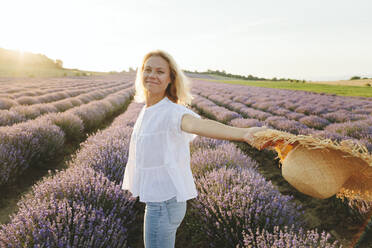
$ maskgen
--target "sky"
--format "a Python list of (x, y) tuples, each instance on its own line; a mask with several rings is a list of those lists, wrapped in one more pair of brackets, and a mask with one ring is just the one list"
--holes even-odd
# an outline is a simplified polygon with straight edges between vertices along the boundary
[(161, 49), (171, 54), (182, 69), (191, 71), (224, 70), (229, 73), (269, 78), (289, 78), (305, 80), (337, 80), (348, 79), (352, 76), (372, 77), (372, 1), (366, 0), (279, 0), (153, 0), (66, 0), (62, 1), (50, 0), (1, 0), (0, 19), (0, 48), (43, 54), (52, 59), (62, 59), (64, 68), (75, 68), (94, 71), (121, 71), (136, 68), (146, 53), (155, 49)]

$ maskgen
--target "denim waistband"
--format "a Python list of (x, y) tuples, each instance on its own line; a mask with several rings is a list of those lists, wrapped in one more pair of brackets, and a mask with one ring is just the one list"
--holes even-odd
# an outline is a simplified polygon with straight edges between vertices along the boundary
[(176, 202), (177, 200), (176, 201), (176, 196), (173, 197), (167, 200), (159, 202), (146, 202), (146, 204), (152, 204), (152, 205), (156, 204), (160, 205), (166, 203), (172, 202)]

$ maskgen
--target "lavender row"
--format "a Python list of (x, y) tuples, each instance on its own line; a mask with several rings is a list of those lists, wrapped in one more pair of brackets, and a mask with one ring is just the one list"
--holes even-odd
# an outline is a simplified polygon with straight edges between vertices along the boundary
[(40, 96), (45, 94), (59, 92), (67, 90), (81, 90), (89, 88), (106, 88), (104, 87), (111, 84), (111, 87), (133, 81), (133, 77), (126, 75), (115, 76), (111, 75), (111, 76), (100, 77), (78, 78), (48, 78), (44, 79), (40, 78), (30, 79), (6, 78), (6, 80), (2, 82), (0, 81), (0, 97), (15, 99), (24, 96)]
[[(372, 119), (370, 115), (366, 114), (359, 114), (360, 119), (356, 118), (356, 114), (349, 113), (349, 117), (344, 110), (325, 114), (323, 117), (312, 115), (305, 115), (300, 113), (281, 111), (279, 106), (274, 106), (268, 107), (267, 112), (250, 108), (239, 102), (234, 102), (224, 105), (229, 109), (231, 108), (235, 110), (246, 118), (251, 119), (257, 119), (262, 122), (265, 121), (266, 125), (270, 125), (278, 129), (284, 130), (296, 134), (311, 134), (322, 135), (325, 137), (331, 137), (337, 140), (348, 139), (352, 138), (360, 140), (364, 143), (372, 143)], [(340, 113), (342, 113), (343, 119), (342, 118), (343, 123), (332, 123), (330, 122), (337, 119), (341, 122), (341, 118), (335, 118)], [(232, 124), (243, 126), (245, 121), (232, 120)], [(219, 101), (214, 101), (218, 104), (222, 103)], [(210, 99), (215, 99), (212, 95)]]
[[(208, 139), (198, 137), (192, 142), (193, 150), (191, 161), (192, 170), (196, 180), (196, 184), (199, 194), (195, 201), (191, 201), (192, 209), (186, 219), (188, 227), (193, 234), (202, 233), (203, 237), (210, 247), (257, 247), (271, 247), (271, 243), (281, 247), (288, 247), (283, 241), (283, 236), (276, 234), (283, 232), (287, 242), (296, 243), (309, 246), (317, 244), (313, 247), (336, 247), (337, 243), (329, 244), (330, 235), (323, 232), (320, 236), (316, 230), (311, 230), (304, 234), (305, 223), (301, 205), (295, 204), (292, 196), (284, 196), (260, 175), (256, 170), (257, 164), (230, 143), (214, 141), (208, 145)], [(292, 228), (287, 229), (288, 225)]]
[(269, 248), (274, 247), (278, 248), (299, 247), (309, 247), (330, 248), (343, 247), (336, 242), (338, 241), (330, 242), (331, 236), (329, 233), (323, 232), (320, 233), (316, 230), (318, 229), (305, 231), (304, 229), (300, 228), (300, 230), (296, 231), (291, 228), (285, 227), (282, 231), (279, 227), (275, 227), (274, 231), (270, 232), (264, 229), (257, 228), (256, 230), (251, 230), (243, 231), (244, 244), (243, 246), (239, 245), (235, 248), (248, 248), (252, 247), (261, 248)]
[(131, 103), (124, 114), (116, 118), (109, 128), (98, 132), (93, 136), (89, 137), (85, 142), (81, 144), (81, 149), (74, 157), (70, 166), (74, 166), (76, 164), (92, 167), (94, 170), (102, 172), (106, 177), (118, 184), (122, 184), (123, 176), (128, 157), (129, 147), (131, 133), (136, 119), (143, 105), (144, 104)]
[(98, 101), (94, 101), (88, 104), (71, 109), (63, 113), (54, 113), (45, 115), (33, 120), (21, 123), (8, 127), (0, 127), (0, 170), (0, 185), (15, 181), (17, 177), (23, 173), (28, 167), (40, 164), (44, 164), (57, 156), (62, 150), (64, 143), (80, 139), (83, 134), (97, 127), (108, 117), (128, 103), (134, 90), (132, 89), (126, 89), (111, 95), (103, 100)]
[(128, 235), (138, 212), (133, 207), (135, 200), (131, 198), (127, 191), (123, 191), (120, 186), (109, 180), (101, 173), (89, 167), (81, 165), (69, 168), (65, 171), (58, 172), (52, 177), (46, 178), (41, 182), (33, 186), (32, 192), (23, 197), (18, 203), (18, 212), (12, 216), (8, 224), (0, 226), (0, 247), (6, 247), (72, 247), (127, 247)]
[[(49, 103), (61, 100), (72, 97), (74, 97), (94, 91), (102, 90), (103, 91), (111, 89), (125, 84), (121, 83), (116, 83), (108, 85), (106, 84), (101, 86), (95, 87), (91, 86), (80, 89), (66, 89), (59, 91), (55, 91), (50, 93), (39, 95), (40, 92), (35, 91), (25, 92), (26, 96), (21, 96), (18, 98), (16, 98), (12, 95), (7, 95), (7, 97), (0, 97), (0, 109), (11, 109), (17, 106), (26, 105), (33, 105), (40, 104)], [(32, 96), (32, 94), (36, 94), (38, 96)], [(128, 82), (127, 84), (132, 84)]]
[(125, 84), (127, 85), (122, 85), (103, 90), (96, 90), (76, 96), (60, 100), (50, 103), (45, 103), (30, 105), (22, 105), (13, 107), (8, 110), (0, 110), (0, 126), (4, 126), (11, 125), (33, 119), (45, 114), (63, 112), (67, 110), (90, 102), (96, 100), (100, 100), (110, 95), (111, 94), (127, 88), (131, 87), (131, 84)]
[[(233, 126), (242, 127), (261, 126), (265, 125), (270, 127), (284, 130), (296, 133), (297, 134), (301, 132), (306, 133), (305, 129), (309, 129), (308, 127), (296, 121), (286, 119), (285, 117), (279, 116), (275, 116), (269, 113), (263, 111), (248, 107), (242, 103), (236, 102), (228, 103), (224, 107), (219, 101), (217, 104), (213, 101), (202, 96), (197, 95), (193, 101), (192, 105), (204, 114), (216, 120)], [(211, 95), (213, 96), (208, 96), (212, 99), (217, 99), (216, 95)], [(218, 109), (218, 111), (214, 110)]]
[(195, 96), (192, 102), (192, 106), (197, 108), (201, 113), (202, 114), (210, 118), (217, 119), (225, 124), (235, 118), (239, 118), (243, 117), (239, 114), (235, 112), (229, 110), (223, 107), (218, 106), (214, 103), (206, 98), (195, 95)]
[[(363, 120), (353, 121), (354, 122), (349, 121), (344, 123), (336, 123), (326, 126), (323, 130), (315, 129), (314, 126), (320, 127), (325, 123), (323, 118), (315, 116), (307, 116), (301, 117), (300, 121), (292, 120), (283, 116), (277, 116), (263, 111), (248, 107), (240, 102), (229, 102), (229, 99), (225, 100), (216, 94), (214, 90), (214, 94), (209, 96), (213, 101), (205, 98), (201, 96), (197, 96), (193, 101), (193, 106), (199, 110), (203, 114), (207, 114), (207, 116), (214, 119), (227, 124), (238, 127), (267, 126), (276, 129), (296, 134), (312, 135), (318, 137), (327, 138), (338, 141), (349, 139), (362, 144), (370, 151), (372, 151), (372, 117), (370, 116)], [(217, 99), (217, 105), (215, 102), (217, 98), (221, 98), (219, 101)], [(226, 105), (222, 105), (224, 101)], [(203, 93), (205, 96), (207, 93)]]
[(362, 120), (368, 117), (372, 112), (372, 101), (364, 99), (364, 100), (353, 97), (345, 97), (329, 95), (300, 91), (296, 91), (273, 89), (258, 87), (242, 86), (204, 82), (198, 84), (194, 91), (208, 98), (213, 97), (217, 97), (216, 101), (220, 101), (220, 103), (226, 105), (232, 102), (238, 102), (244, 104), (249, 107), (276, 115), (280, 115), (289, 116), (293, 119), (298, 120), (302, 117), (309, 115), (313, 115), (321, 117), (331, 122), (340, 122), (358, 120)]
[(137, 213), (134, 207), (135, 199), (131, 198), (127, 191), (120, 189), (127, 158), (129, 141), (131, 130), (142, 105), (131, 103), (123, 115), (116, 118), (110, 127), (91, 136), (81, 145), (81, 149), (73, 158), (68, 170), (57, 173), (54, 177), (44, 180), (33, 187), (33, 192), (25, 196), (18, 204), (20, 210), (17, 214), (12, 216), (10, 223), (0, 227), (0, 245), (5, 243), (12, 247), (27, 243), (33, 246), (48, 244), (44, 247), (100, 247), (104, 245), (108, 247), (126, 247), (126, 241), (128, 237), (129, 229), (134, 228), (134, 221)]
[(94, 82), (88, 81), (80, 82), (76, 80), (70, 81), (65, 80), (56, 82), (52, 80), (44, 81), (37, 83), (24, 82), (23, 84), (17, 84), (13, 82), (8, 82), (4, 83), (4, 85), (0, 87), (0, 96), (11, 99), (16, 99), (20, 97), (27, 96), (40, 96), (51, 93), (57, 92), (61, 92), (67, 90), (83, 90), (89, 88), (96, 88), (101, 87), (108, 84), (105, 82)]
[(22, 97), (44, 97), (52, 93), (70, 92), (79, 91), (87, 91), (93, 89), (104, 89), (108, 87), (114, 87), (123, 83), (119, 82), (109, 82), (111, 83), (106, 82), (92, 83), (86, 82), (85, 84), (81, 84), (77, 83), (73, 85), (67, 85), (62, 82), (58, 87), (59, 88), (53, 87), (53, 83), (45, 83), (41, 85), (27, 85), (21, 86), (9, 85), (5, 88), (0, 88), (0, 96), (18, 101)]
[(199, 92), (203, 91), (213, 95), (216, 92), (225, 96), (233, 97), (240, 97), (246, 105), (250, 106), (254, 104), (265, 104), (268, 106), (280, 106), (290, 110), (296, 110), (296, 108), (305, 106), (307, 107), (298, 112), (302, 113), (318, 115), (323, 113), (341, 110), (348, 112), (348, 115), (353, 114), (365, 114), (367, 115), (372, 113), (372, 98), (356, 97), (347, 97), (321, 93), (308, 92), (304, 91), (286, 90), (258, 87), (239, 85), (225, 84), (194, 80), (194, 90)]

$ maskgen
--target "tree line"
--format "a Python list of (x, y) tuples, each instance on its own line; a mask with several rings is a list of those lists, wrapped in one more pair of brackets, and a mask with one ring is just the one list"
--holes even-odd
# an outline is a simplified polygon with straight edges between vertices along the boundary
[(271, 79), (270, 79), (259, 77), (254, 76), (249, 74), (248, 76), (241, 75), (229, 73), (226, 73), (225, 70), (220, 71), (218, 70), (212, 70), (208, 69), (207, 71), (203, 72), (193, 71), (183, 70), (183, 71), (188, 73), (207, 74), (212, 74), (227, 77), (237, 79), (245, 80), (264, 81), (281, 81), (300, 82), (307, 82), (304, 80), (293, 79), (287, 78), (278, 78), (274, 77)]

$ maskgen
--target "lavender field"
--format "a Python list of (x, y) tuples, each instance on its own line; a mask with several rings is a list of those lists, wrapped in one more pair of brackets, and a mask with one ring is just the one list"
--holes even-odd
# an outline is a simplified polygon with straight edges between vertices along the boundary
[[(126, 191), (121, 190), (132, 128), (143, 105), (133, 102), (133, 76), (117, 75), (108, 77), (39, 79), (6, 81), (0, 78), (0, 192), (10, 189), (16, 182), (24, 179), (33, 167), (42, 167), (49, 172), (22, 194), (8, 219), (0, 224), (0, 247), (143, 247), (143, 225), (144, 205)], [(198, 137), (190, 144), (191, 156), (191, 167), (199, 194), (197, 198), (188, 201), (188, 208), (185, 218), (177, 232), (176, 247), (348, 247), (356, 245), (367, 248), (372, 229), (370, 219), (372, 204), (367, 202), (348, 202), (335, 197), (324, 200), (312, 199), (296, 191), (282, 179), (275, 155), (270, 151), (259, 151), (247, 144)], [(339, 141), (349, 139), (364, 145), (368, 151), (372, 152), (372, 99), (340, 96), (305, 92), (223, 84), (193, 80), (194, 99), (191, 108), (203, 116), (236, 127), (266, 126), (296, 134), (307, 134)], [(78, 148), (72, 151), (64, 169), (55, 170), (51, 163), (65, 147), (74, 142), (78, 144)], [(100, 125), (109, 118), (114, 120), (104, 127)]]

